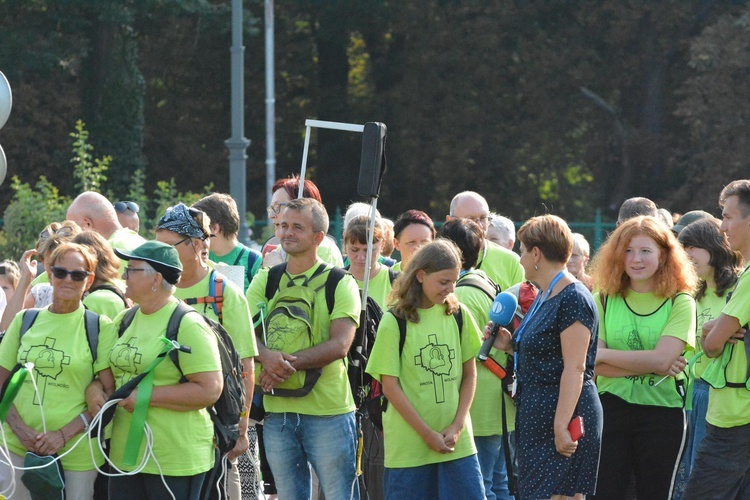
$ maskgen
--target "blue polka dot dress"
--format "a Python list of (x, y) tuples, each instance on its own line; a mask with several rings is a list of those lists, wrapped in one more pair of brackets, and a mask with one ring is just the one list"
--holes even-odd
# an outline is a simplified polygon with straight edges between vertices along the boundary
[[(597, 389), (593, 381), (598, 329), (598, 315), (593, 296), (583, 284), (576, 282), (568, 285), (556, 295), (548, 299), (529, 320), (520, 340), (514, 339), (514, 347), (518, 360), (518, 388), (516, 424), (519, 473), (519, 498), (524, 499), (548, 498), (556, 494), (572, 496), (577, 493), (595, 494), (603, 418)], [(558, 453), (555, 447), (553, 423), (559, 395), (559, 385), (563, 370), (563, 361), (560, 336), (561, 332), (579, 320), (592, 334), (587, 353), (583, 387), (574, 415), (584, 417), (585, 436), (579, 440), (577, 450), (569, 459)]]

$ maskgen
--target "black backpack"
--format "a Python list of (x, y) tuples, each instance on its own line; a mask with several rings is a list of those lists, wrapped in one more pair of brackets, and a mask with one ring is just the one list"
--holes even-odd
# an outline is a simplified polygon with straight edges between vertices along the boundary
[[(204, 316), (188, 305), (181, 301), (173, 312), (169, 320), (166, 331), (166, 338), (172, 341), (177, 341), (180, 322), (185, 315), (192, 312), (198, 314), (209, 328), (217, 336), (224, 383), (224, 387), (220, 396), (213, 406), (207, 408), (214, 425), (216, 444), (221, 453), (226, 453), (233, 449), (239, 437), (238, 427), (240, 415), (245, 405), (245, 392), (243, 368), (239, 354), (234, 347), (231, 337), (221, 324)], [(120, 337), (132, 322), (139, 306), (135, 306), (127, 311), (119, 326)], [(169, 352), (170, 359), (182, 374), (179, 362), (178, 351), (174, 349)], [(187, 382), (183, 375), (181, 382)]]
[[(347, 355), (348, 365), (347, 369), (351, 389), (356, 407), (359, 408), (369, 399), (371, 394), (379, 394), (379, 384), (365, 371), (372, 347), (375, 341), (377, 330), (384, 312), (380, 306), (372, 297), (368, 296), (366, 307), (360, 312), (359, 327), (356, 331), (352, 344)], [(387, 270), (390, 283), (393, 284), (399, 273), (388, 267)], [(349, 270), (350, 266), (346, 266), (344, 270)]]
[[(97, 358), (98, 340), (100, 327), (99, 324), (99, 315), (87, 309), (84, 312), (84, 325), (88, 344), (94, 362)], [(36, 320), (39, 313), (42, 309), (38, 308), (31, 308), (23, 311), (22, 324), (19, 333), (19, 342), (23, 336), (33, 325)]]
[(498, 285), (488, 277), (484, 277), (480, 275), (469, 272), (460, 277), (456, 283), (456, 287), (468, 286), (471, 287), (476, 288), (482, 291), (493, 301), (496, 297), (502, 291), (500, 286)]

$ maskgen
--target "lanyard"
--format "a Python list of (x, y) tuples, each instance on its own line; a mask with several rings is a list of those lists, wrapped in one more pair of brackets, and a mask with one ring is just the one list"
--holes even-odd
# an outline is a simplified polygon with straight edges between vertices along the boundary
[[(519, 344), (531, 317), (540, 309), (542, 304), (548, 299), (550, 294), (554, 287), (565, 275), (564, 271), (560, 271), (553, 279), (544, 295), (538, 295), (537, 298), (527, 313), (516, 331), (516, 344)], [(516, 376), (518, 369), (518, 363), (519, 355), (514, 355), (514, 377)]]

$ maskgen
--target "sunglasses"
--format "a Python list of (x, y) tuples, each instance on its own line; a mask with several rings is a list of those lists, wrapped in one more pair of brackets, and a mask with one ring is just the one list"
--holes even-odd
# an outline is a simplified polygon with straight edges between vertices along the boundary
[(139, 213), (139, 206), (137, 203), (129, 201), (121, 201), (113, 204), (114, 208), (119, 213), (123, 213), (127, 210), (130, 210), (135, 213)]
[(80, 282), (85, 280), (91, 273), (87, 271), (79, 270), (70, 271), (66, 269), (61, 267), (53, 266), (51, 269), (53, 276), (57, 279), (64, 280), (69, 274), (73, 282), (74, 281)]
[(59, 235), (64, 237), (73, 235), (74, 228), (70, 226), (63, 226), (55, 230), (51, 230), (51, 232), (46, 229), (42, 231), (39, 235), (39, 239), (46, 239), (53, 235)]

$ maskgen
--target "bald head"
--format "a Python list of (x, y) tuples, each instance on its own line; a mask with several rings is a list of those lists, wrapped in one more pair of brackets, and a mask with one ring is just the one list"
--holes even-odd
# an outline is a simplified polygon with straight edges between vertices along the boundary
[(89, 229), (97, 232), (107, 239), (117, 230), (122, 229), (115, 210), (112, 204), (107, 198), (100, 194), (92, 191), (88, 191), (79, 195), (71, 204), (67, 212), (67, 219), (72, 220), (78, 224), (84, 230)]
[(452, 218), (465, 218), (473, 220), (481, 226), (486, 235), (489, 225), (489, 209), (488, 204), (485, 198), (477, 193), (472, 191), (465, 191), (456, 195), (452, 200), (450, 206), (450, 214), (446, 217), (446, 221)]

